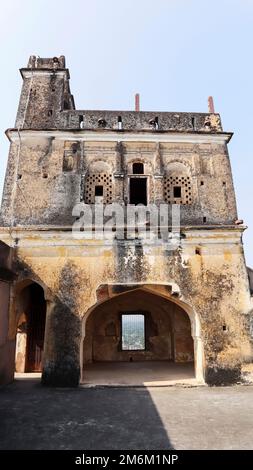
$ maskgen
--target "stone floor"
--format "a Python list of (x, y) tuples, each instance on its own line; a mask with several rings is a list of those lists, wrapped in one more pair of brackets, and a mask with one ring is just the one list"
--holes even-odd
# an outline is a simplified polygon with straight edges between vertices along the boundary
[(163, 386), (180, 384), (193, 385), (197, 384), (194, 374), (194, 366), (192, 363), (184, 364), (175, 363), (164, 361), (144, 362), (121, 362), (99, 363), (87, 364), (84, 369), (82, 381), (83, 385), (87, 385), (91, 386), (100, 385), (108, 386), (112, 385), (117, 386), (138, 386), (142, 385), (147, 386)]
[(229, 387), (184, 387), (180, 386), (164, 387), (81, 387), (77, 389), (53, 389), (42, 387), (39, 378), (21, 378), (13, 383), (0, 389), (0, 449), (80, 449), (84, 450), (133, 449), (253, 449), (253, 387), (244, 385)]

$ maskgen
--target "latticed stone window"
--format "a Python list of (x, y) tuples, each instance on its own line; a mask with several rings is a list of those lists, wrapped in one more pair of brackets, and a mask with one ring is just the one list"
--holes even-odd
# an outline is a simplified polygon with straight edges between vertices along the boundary
[(113, 198), (112, 175), (105, 173), (99, 173), (95, 174), (91, 174), (87, 175), (85, 183), (85, 203), (90, 204), (94, 204), (96, 201), (96, 197), (103, 198), (98, 202), (102, 202), (105, 204), (109, 204), (113, 202)]
[(164, 180), (164, 201), (169, 204), (192, 204), (192, 196), (191, 179), (189, 176), (171, 175), (172, 176), (167, 175)]

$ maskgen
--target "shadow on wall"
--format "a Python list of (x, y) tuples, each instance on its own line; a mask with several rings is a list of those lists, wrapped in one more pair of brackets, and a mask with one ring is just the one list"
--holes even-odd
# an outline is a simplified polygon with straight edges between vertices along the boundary
[(9, 357), (13, 357), (14, 349), (14, 341), (9, 341), (8, 335), (9, 319), (9, 304), (11, 284), (16, 277), (15, 273), (12, 269), (12, 265), (13, 249), (1, 241), (0, 242), (0, 384), (9, 383), (13, 377), (12, 365)]
[(250, 290), (250, 294), (253, 295), (253, 269), (252, 269), (249, 267), (247, 267), (247, 270), (249, 282)]
[(113, 388), (69, 389), (62, 390), (40, 387), (38, 378), (37, 381), (19, 380), (3, 389), (1, 398), (0, 413), (1, 426), (0, 431), (0, 449), (47, 449), (51, 450), (58, 449), (115, 450), (124, 449), (128, 450), (147, 449), (174, 449), (151, 396), (147, 389), (130, 388), (122, 389)]
[[(6, 352), (0, 364), (0, 383), (4, 384), (12, 381), (14, 377), (15, 365), (15, 346), (17, 333), (20, 335), (19, 327), (21, 326), (20, 319), (22, 320), (22, 311), (16, 307), (20, 302), (20, 297), (27, 290), (27, 286), (37, 289), (43, 290), (43, 299), (45, 293), (45, 298), (47, 302), (47, 309), (44, 348), (44, 358), (45, 356), (42, 378), (42, 382), (46, 385), (59, 386), (78, 386), (80, 374), (80, 356), (79, 349), (81, 333), (81, 327), (80, 320), (77, 314), (76, 301), (77, 298), (76, 291), (79, 287), (75, 266), (70, 263), (63, 267), (59, 281), (59, 292), (55, 296), (34, 272), (32, 272), (29, 266), (16, 260), (15, 265), (15, 271), (21, 273), (19, 281), (16, 286), (16, 296), (14, 308), (11, 308), (12, 312), (9, 318), (9, 291), (6, 293), (5, 310), (1, 318), (5, 326), (4, 330), (3, 347), (0, 343), (1, 348)], [(33, 372), (41, 369), (41, 364), (37, 360), (38, 359), (37, 335), (34, 342), (36, 351), (33, 356), (38, 367), (34, 367), (34, 364), (29, 368), (21, 366), (23, 370), (29, 370)], [(27, 348), (29, 341), (27, 341), (27, 346), (23, 356), (26, 358), (22, 361), (27, 363)], [(43, 349), (43, 345), (39, 343), (40, 351)], [(34, 317), (34, 311), (32, 311), (30, 317)], [(19, 336), (17, 345), (21, 339)]]

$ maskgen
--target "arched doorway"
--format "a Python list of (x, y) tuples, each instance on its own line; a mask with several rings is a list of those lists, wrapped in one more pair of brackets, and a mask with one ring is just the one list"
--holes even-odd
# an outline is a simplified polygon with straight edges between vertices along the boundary
[(194, 379), (194, 363), (195, 357), (194, 348), (196, 352), (195, 339), (196, 328), (191, 322), (188, 314), (184, 308), (174, 301), (141, 288), (137, 288), (111, 298), (95, 306), (87, 315), (84, 321), (84, 336), (82, 352), (82, 364), (84, 371), (91, 368), (91, 364), (100, 364), (102, 370), (103, 364), (116, 363), (135, 363), (139, 362), (148, 363), (156, 362), (184, 365), (186, 371), (192, 371), (191, 375)]
[(22, 289), (17, 296), (17, 326), (16, 345), (15, 366), (16, 372), (42, 372), (42, 363), (44, 343), (45, 326), (46, 316), (46, 301), (45, 301), (43, 288), (35, 282), (30, 282), (27, 286)]

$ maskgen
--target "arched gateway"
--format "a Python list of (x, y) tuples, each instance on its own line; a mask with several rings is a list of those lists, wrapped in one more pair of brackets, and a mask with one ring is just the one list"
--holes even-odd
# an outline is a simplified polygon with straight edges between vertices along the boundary
[[(81, 380), (85, 382), (87, 369), (92, 370), (91, 363), (95, 367), (99, 362), (100, 370), (103, 370), (103, 363), (107, 368), (109, 363), (166, 361), (180, 365), (194, 365), (195, 376), (198, 381), (203, 381), (203, 359), (202, 342), (200, 336), (200, 324), (197, 316), (191, 308), (177, 298), (173, 297), (163, 285), (161, 290), (156, 285), (138, 286), (121, 286), (121, 292), (100, 300), (85, 314), (83, 321), (83, 331), (81, 349), (81, 362), (80, 366), (82, 373)], [(113, 291), (118, 291), (117, 286)], [(106, 290), (103, 286), (102, 291)]]

